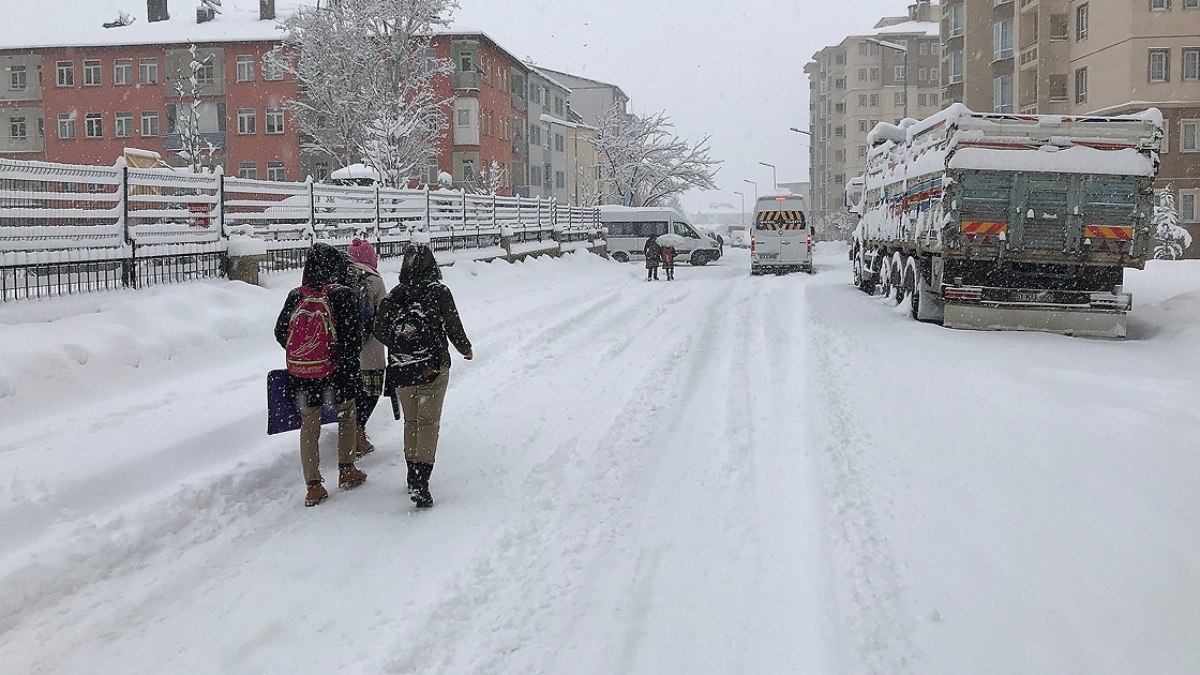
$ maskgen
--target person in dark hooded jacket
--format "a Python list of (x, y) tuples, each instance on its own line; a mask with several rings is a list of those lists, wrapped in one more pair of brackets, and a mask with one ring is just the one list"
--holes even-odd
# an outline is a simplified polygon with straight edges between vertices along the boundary
[(361, 314), (354, 291), (340, 284), (349, 261), (345, 254), (325, 243), (317, 243), (310, 249), (303, 271), (302, 286), (290, 292), (277, 319), (275, 333), (276, 341), (286, 350), (294, 316), (302, 298), (302, 289), (308, 292), (328, 290), (327, 297), (333, 317), (334, 353), (334, 373), (326, 377), (304, 378), (288, 373), (288, 392), (301, 412), (300, 449), (302, 469), (307, 486), (305, 506), (316, 506), (328, 497), (319, 468), (319, 440), (321, 424), (321, 410), (324, 405), (335, 405), (338, 415), (339, 488), (350, 489), (362, 484), (368, 476), (355, 467), (357, 432), (355, 403), (359, 388), (359, 356), (364, 340)]
[[(415, 244), (406, 249), (398, 284), (381, 303), (375, 320), (374, 335), (389, 348), (388, 368), (385, 377), (385, 389), (393, 398), (394, 406), (402, 410), (404, 422), (404, 449), (408, 470), (408, 488), (410, 497), (418, 508), (427, 508), (433, 504), (429, 489), (429, 481), (435, 461), (444, 399), (447, 389), (451, 362), (449, 343), (467, 360), (473, 359), (473, 348), (465, 332), (452, 293), (441, 281), (442, 276), (432, 251), (427, 245)], [(400, 337), (410, 330), (406, 324), (414, 316), (420, 316), (426, 330), (432, 334), (432, 352), (423, 359), (428, 363), (420, 377), (421, 383), (413, 384), (403, 366), (409, 356), (399, 352)]]

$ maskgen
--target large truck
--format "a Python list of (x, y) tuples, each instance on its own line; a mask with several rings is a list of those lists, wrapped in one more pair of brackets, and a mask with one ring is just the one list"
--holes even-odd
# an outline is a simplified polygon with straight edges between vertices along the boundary
[(846, 206), (859, 218), (850, 255), (855, 285), (868, 294), (880, 291), (898, 304), (908, 300), (913, 319), (941, 323), (950, 328), (1036, 330), (1083, 336), (1124, 337), (1133, 297), (1122, 286), (1125, 268), (1142, 268), (1151, 248), (1153, 188), (1162, 136), (1162, 116), (1155, 108), (1136, 115), (1113, 117), (1077, 117), (976, 113), (958, 103), (923, 121), (906, 120), (899, 125), (879, 124), (870, 134), (866, 169), (846, 186)]

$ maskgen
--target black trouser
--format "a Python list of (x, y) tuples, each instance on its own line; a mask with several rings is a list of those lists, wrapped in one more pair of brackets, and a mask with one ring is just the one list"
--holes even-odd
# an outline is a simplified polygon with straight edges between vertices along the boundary
[(659, 279), (658, 275), (659, 263), (657, 260), (647, 260), (647, 279)]
[(664, 261), (663, 266), (667, 276), (667, 280), (673, 280), (674, 276), (674, 270), (675, 268), (674, 259)]

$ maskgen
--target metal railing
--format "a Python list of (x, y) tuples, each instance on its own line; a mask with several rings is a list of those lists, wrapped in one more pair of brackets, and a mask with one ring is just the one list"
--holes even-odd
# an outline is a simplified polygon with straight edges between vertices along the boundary
[(436, 251), (496, 247), (503, 233), (514, 243), (545, 240), (580, 241), (600, 229), (599, 209), (559, 205), (553, 200), (473, 194), (447, 190), (411, 190), (254, 180), (162, 169), (84, 166), (0, 159), (0, 301), (51, 296), (224, 276), (231, 238), (249, 237), (267, 242), (264, 272), (302, 268), (307, 248), (320, 239), (345, 250), (355, 236), (373, 241), (381, 258), (399, 256), (415, 231), (428, 231)]

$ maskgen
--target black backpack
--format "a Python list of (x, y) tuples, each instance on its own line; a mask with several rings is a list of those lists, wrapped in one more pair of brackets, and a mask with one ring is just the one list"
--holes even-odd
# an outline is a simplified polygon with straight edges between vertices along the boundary
[(354, 293), (356, 305), (359, 309), (359, 314), (363, 322), (364, 332), (369, 334), (374, 321), (374, 308), (370, 302), (369, 281), (369, 274), (361, 269), (353, 262), (349, 262), (346, 272), (344, 282)]
[(388, 348), (388, 388), (409, 387), (431, 383), (440, 373), (442, 365), (441, 360), (442, 334), (439, 318), (434, 313), (432, 293), (417, 297), (403, 297), (391, 325), (384, 327), (385, 333), (380, 339)]

